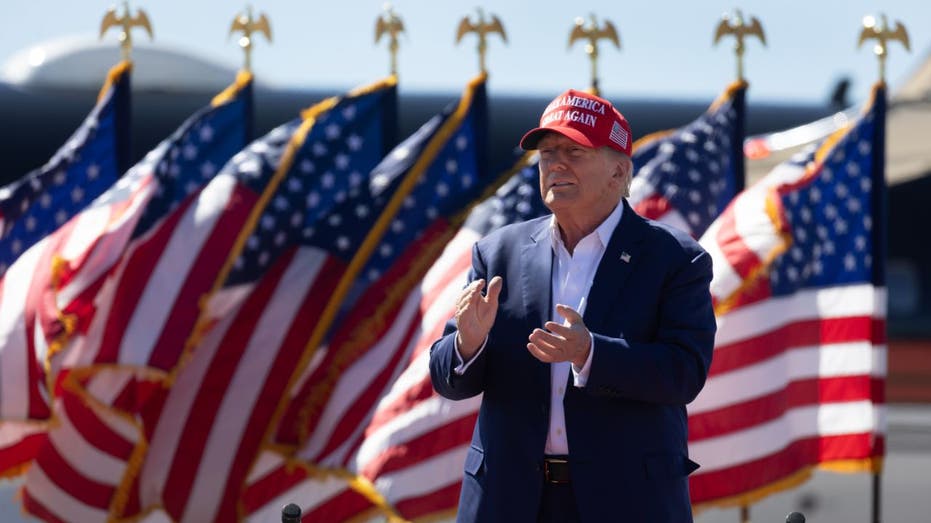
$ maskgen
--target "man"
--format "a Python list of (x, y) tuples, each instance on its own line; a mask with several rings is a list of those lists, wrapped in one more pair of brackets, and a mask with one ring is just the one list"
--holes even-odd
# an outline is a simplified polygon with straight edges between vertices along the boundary
[(539, 150), (540, 192), (553, 215), (504, 227), (475, 244), (470, 282), (459, 297), (456, 314), (430, 352), (432, 386), (445, 398), (462, 399), (485, 393), (465, 466), (458, 516), (460, 522), (496, 522), (551, 521), (677, 523), (692, 521), (686, 476), (699, 466), (688, 459), (686, 406), (704, 385), (712, 355), (715, 324), (709, 290), (712, 271), (710, 257), (686, 234), (638, 216), (625, 201), (632, 176), (630, 128), (627, 121), (607, 100), (571, 89), (548, 104), (539, 126), (523, 136), (520, 147)]

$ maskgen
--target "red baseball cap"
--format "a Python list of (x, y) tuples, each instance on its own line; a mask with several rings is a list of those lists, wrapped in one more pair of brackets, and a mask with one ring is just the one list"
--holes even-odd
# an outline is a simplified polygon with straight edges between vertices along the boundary
[(520, 147), (525, 150), (535, 150), (539, 141), (546, 132), (557, 132), (583, 146), (594, 148), (606, 146), (630, 156), (632, 143), (632, 133), (627, 119), (606, 100), (587, 92), (570, 89), (556, 97), (547, 107), (541, 117), (539, 126), (527, 132), (520, 141)]

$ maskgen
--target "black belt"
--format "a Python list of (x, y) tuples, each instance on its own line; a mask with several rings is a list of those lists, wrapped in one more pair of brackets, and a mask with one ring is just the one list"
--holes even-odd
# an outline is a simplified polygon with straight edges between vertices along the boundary
[(544, 478), (547, 483), (561, 484), (570, 483), (569, 464), (568, 457), (544, 457), (543, 468)]

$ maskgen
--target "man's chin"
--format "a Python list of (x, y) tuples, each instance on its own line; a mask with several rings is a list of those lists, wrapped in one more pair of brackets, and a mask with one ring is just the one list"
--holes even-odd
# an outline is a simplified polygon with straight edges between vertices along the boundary
[(548, 207), (557, 206), (561, 207), (573, 205), (576, 199), (576, 192), (568, 188), (552, 188), (545, 194), (544, 202)]

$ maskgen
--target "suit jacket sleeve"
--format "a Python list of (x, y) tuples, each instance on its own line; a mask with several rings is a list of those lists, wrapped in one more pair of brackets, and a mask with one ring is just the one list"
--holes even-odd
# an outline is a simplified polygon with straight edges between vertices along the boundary
[(624, 337), (612, 337), (593, 332), (594, 351), (590, 373), (585, 390), (594, 394), (665, 404), (685, 404), (693, 400), (703, 387), (711, 362), (716, 326), (709, 288), (712, 275), (711, 257), (694, 243), (694, 248), (685, 250), (681, 261), (666, 281), (659, 301), (656, 334), (646, 342), (629, 340)]
[[(449, 399), (456, 400), (464, 399), (475, 396), (483, 392), (483, 380), (486, 357), (488, 347), (477, 355), (464, 374), (460, 375), (456, 374), (453, 369), (457, 366), (458, 362), (455, 352), (455, 340), (457, 332), (455, 318), (451, 318), (447, 323), (442, 337), (431, 346), (429, 363), (432, 383), (435, 390), (441, 395)], [(487, 283), (485, 265), (476, 244), (472, 251), (472, 267), (469, 273), (467, 284), (477, 279), (485, 278)]]

